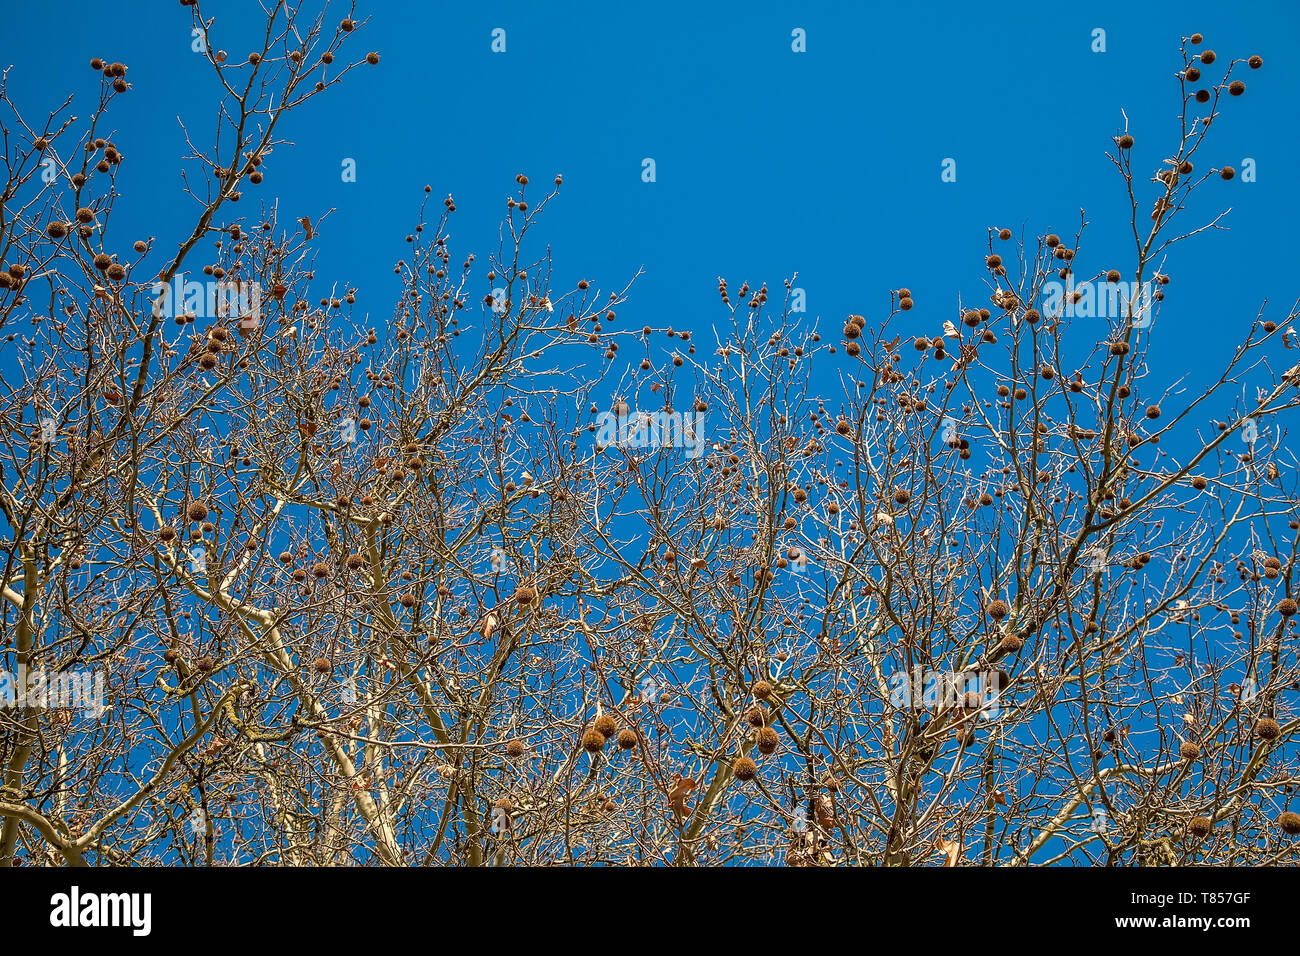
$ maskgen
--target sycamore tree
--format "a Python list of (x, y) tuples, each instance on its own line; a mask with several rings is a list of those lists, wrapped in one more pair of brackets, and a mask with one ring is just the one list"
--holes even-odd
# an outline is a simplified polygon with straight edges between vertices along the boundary
[(517, 178), (495, 251), (452, 249), (453, 196), (427, 186), (412, 233), (392, 238), (402, 290), (386, 321), (370, 324), (353, 310), (368, 277), (315, 274), (319, 220), (279, 216), (274, 194), (285, 116), (380, 57), (354, 50), (364, 19), (270, 3), (256, 48), (236, 56), (197, 3), (182, 3), (198, 34), (217, 123), (212, 145), (180, 158), (195, 219), (124, 235), (114, 177), (133, 145), (103, 138), (115, 112), (131, 109), (129, 65), (98, 59), (89, 119), (62, 109), (33, 121), (0, 89), (6, 184), (0, 209), (0, 313), (5, 331), (0, 399), (0, 865), (658, 865), (1276, 864), (1294, 862), (1297, 668), (1293, 589), (1300, 516), (1285, 429), (1300, 370), (1284, 372), (1294, 316), (1244, 301), (1246, 334), (1205, 393), (1150, 387), (1147, 357), (1165, 297), (1177, 295), (1172, 250), (1219, 223), (1196, 210), (1202, 185), (1234, 174), (1202, 160), (1203, 145), (1259, 60), (1215, 56), (1198, 35), (1184, 39), (1173, 82), (1182, 100), (1178, 135), (1119, 129), (1109, 153), (1132, 212), (1132, 248), (1090, 249), (1085, 220), (1043, 237), (990, 229), (979, 302), (916, 303), (907, 288), (870, 290), (858, 313), (821, 330), (793, 307), (794, 284), (720, 282), (709, 336), (639, 324), (631, 277), (553, 287), (550, 251), (532, 237), (563, 181)]

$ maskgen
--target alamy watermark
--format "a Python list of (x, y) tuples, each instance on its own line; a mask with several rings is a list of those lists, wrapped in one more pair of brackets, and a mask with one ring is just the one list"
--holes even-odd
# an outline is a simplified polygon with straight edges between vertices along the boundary
[(704, 413), (691, 411), (683, 412), (663, 410), (652, 412), (630, 410), (624, 402), (616, 410), (603, 412), (597, 416), (597, 443), (602, 447), (615, 446), (629, 448), (656, 448), (667, 447), (684, 449), (689, 458), (697, 458), (702, 454), (704, 445), (703, 432)]
[(1115, 282), (1105, 281), (1086, 282), (1076, 285), (1071, 275), (1064, 281), (1053, 279), (1044, 283), (1042, 290), (1042, 313), (1049, 318), (1122, 318), (1132, 314), (1134, 327), (1141, 329), (1150, 327), (1153, 317), (1153, 306), (1159, 299), (1160, 283), (1154, 280), (1139, 284), (1123, 280)]
[(0, 709), (23, 707), (47, 709), (68, 709), (81, 711), (87, 717), (100, 717), (105, 711), (106, 684), (104, 671), (68, 671), (52, 672), (42, 669), (29, 670), (25, 664), (20, 664), (15, 672), (0, 668)]
[(252, 280), (185, 280), (184, 274), (177, 274), (169, 285), (159, 281), (152, 286), (154, 316), (174, 318), (178, 316), (213, 318), (237, 318), (242, 328), (254, 328), (261, 324), (262, 289), (259, 282)]
[(889, 678), (891, 704), (897, 708), (940, 710), (957, 707), (978, 711), (983, 719), (994, 720), (1001, 716), (1004, 694), (998, 671), (971, 671), (959, 672), (937, 671), (915, 666), (909, 671), (895, 671)]

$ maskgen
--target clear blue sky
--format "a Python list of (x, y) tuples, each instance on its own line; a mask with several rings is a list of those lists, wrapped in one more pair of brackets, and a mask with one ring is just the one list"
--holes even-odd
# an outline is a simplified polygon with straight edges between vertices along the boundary
[[(1221, 57), (1261, 54), (1265, 69), (1246, 72), (1247, 95), (1229, 100), (1203, 162), (1236, 165), (1255, 158), (1258, 182), (1207, 183), (1193, 212), (1198, 223), (1231, 205), (1230, 230), (1185, 244), (1168, 265), (1174, 279), (1156, 330), (1155, 379), (1187, 372), (1189, 355), (1217, 357), (1245, 331), (1264, 295), (1285, 310), (1297, 291), (1292, 270), (1259, 258), (1287, 234), (1300, 206), (1293, 178), (1300, 80), (1290, 48), (1300, 33), (1300, 6), (1291, 2), (1147, 4), (806, 3), (431, 3), (387, 0), (359, 5), (357, 16), (370, 18), (350, 49), (383, 57), (295, 115), (285, 132), (296, 144), (276, 151), (263, 184), (245, 195), (280, 200), (283, 220), (337, 208), (321, 244), (317, 275), (357, 286), (374, 319), (386, 318), (397, 287), (391, 266), (403, 254), (424, 184), (457, 197), (452, 250), (486, 258), (516, 172), (544, 183), (562, 172), (566, 186), (536, 235), (554, 248), (558, 287), (588, 276), (604, 288), (621, 287), (642, 265), (647, 270), (620, 319), (704, 333), (719, 319), (716, 277), (775, 286), (797, 270), (812, 315), (834, 337), (846, 313), (878, 314), (888, 309), (888, 289), (907, 285), (918, 303), (903, 329), (928, 333), (982, 287), (986, 226), (1072, 234), (1084, 207), (1092, 223), (1079, 273), (1131, 264), (1122, 185), (1104, 154), (1127, 109), (1136, 138), (1135, 166), (1153, 171), (1175, 144), (1179, 37), (1199, 30)], [(211, 129), (213, 82), (190, 45), (190, 10), (167, 0), (117, 6), (64, 0), (13, 5), (0, 41), (0, 64), (13, 65), (8, 89), (33, 119), (73, 91), (85, 116), (99, 79), (86, 65), (93, 55), (127, 62), (132, 90), (113, 112), (113, 137), (128, 159), (117, 179), (126, 197), (115, 225), (172, 241), (189, 218), (179, 179), (179, 114), (200, 138)], [(245, 1), (211, 2), (205, 8), (232, 57), (251, 49)], [(357, 182), (343, 183), (339, 167), (346, 156), (357, 160)], [(506, 29), (507, 52), (491, 52), (491, 30)], [(957, 160), (957, 182), (941, 182), (941, 161)], [(657, 183), (641, 182), (641, 162), (656, 159)], [(1106, 30), (1106, 53), (1091, 52), (1092, 29)], [(794, 28), (806, 30), (807, 53), (791, 52)], [(329, 22), (348, 11), (334, 3)]]

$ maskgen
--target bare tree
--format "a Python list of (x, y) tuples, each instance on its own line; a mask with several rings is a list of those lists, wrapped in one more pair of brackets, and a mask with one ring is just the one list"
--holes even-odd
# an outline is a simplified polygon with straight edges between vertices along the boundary
[(539, 190), (522, 175), (504, 213), (500, 245), (482, 265), (447, 239), (455, 203), (428, 188), (396, 273), (404, 286), (388, 322), (372, 328), (353, 311), (361, 287), (313, 273), (312, 250), (329, 236), (328, 216), (281, 219), (274, 201), (247, 212), (274, 163), (283, 117), (377, 55), (347, 57), (362, 22), (274, 3), (256, 51), (228, 58), (212, 22), (190, 3), (218, 100), (216, 144), (184, 158), (197, 216), (176, 245), (114, 229), (115, 171), (131, 150), (100, 138), (111, 110), (130, 107), (126, 65), (98, 61), (100, 101), (85, 123), (61, 110), (30, 126), (0, 88), (7, 186), (0, 212), (0, 315), (10, 332), (0, 406), (4, 571), (0, 663), (13, 699), (0, 698), (0, 865), (676, 864), (1272, 864), (1293, 862), (1297, 664), (1292, 591), (1300, 517), (1283, 428), (1300, 373), (1271, 371), (1296, 316), (1258, 318), (1204, 395), (1148, 387), (1147, 350), (1167, 286), (1167, 252), (1218, 224), (1195, 221), (1191, 198), (1210, 176), (1197, 153), (1257, 58), (1219, 62), (1196, 35), (1182, 44), (1180, 135), (1158, 153), (1125, 128), (1110, 153), (1133, 212), (1130, 258), (1086, 266), (1086, 218), (1069, 238), (989, 231), (987, 301), (957, 304), (929, 337), (896, 332), (914, 298), (897, 288), (876, 316), (849, 316), (833, 345), (791, 309), (792, 278), (779, 294), (722, 280), (714, 338), (617, 322), (632, 285), (551, 287), (551, 258), (529, 235), (563, 180)]

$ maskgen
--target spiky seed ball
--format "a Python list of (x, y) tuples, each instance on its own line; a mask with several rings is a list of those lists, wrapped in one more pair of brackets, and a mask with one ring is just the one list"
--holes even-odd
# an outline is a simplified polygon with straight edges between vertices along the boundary
[(318, 579), (323, 579), (329, 576), (329, 567), (324, 563), (317, 563), (312, 568), (312, 575)]
[(1282, 830), (1289, 835), (1293, 835), (1300, 834), (1300, 814), (1288, 811), (1281, 814), (1277, 819), (1277, 823)]
[(970, 327), (974, 327), (978, 325), (981, 320), (980, 312), (976, 310), (968, 310), (963, 315), (963, 323)]
[(340, 22), (340, 30), (345, 33), (350, 32), (355, 28), (355, 24), (353, 20), (349, 18), (346, 18)]
[(742, 756), (734, 761), (732, 765), (732, 771), (735, 778), (742, 782), (747, 782), (755, 778), (758, 770), (757, 765), (753, 759), (747, 756)]
[(1121, 274), (1119, 270), (1112, 269), (1107, 272), (1106, 277), (1107, 281), (1112, 284), (1120, 282)]
[(1002, 264), (1002, 259), (1000, 255), (992, 254), (986, 258), (986, 266), (990, 269), (998, 269)]
[(1216, 54), (1213, 50), (1207, 49), (1200, 54), (1200, 60), (1205, 65), (1209, 65), (1216, 61)]
[(903, 311), (909, 311), (913, 308), (914, 304), (913, 300), (909, 297), (904, 297), (899, 300), (899, 308)]
[(317, 658), (314, 663), (314, 670), (319, 674), (328, 674), (332, 671), (332, 666), (329, 660), (323, 656)]
[(1297, 603), (1293, 598), (1286, 597), (1279, 602), (1276, 608), (1279, 614), (1285, 617), (1290, 617), (1297, 613)]
[(757, 731), (756, 740), (757, 749), (764, 755), (769, 755), (776, 751), (779, 744), (779, 737), (777, 731), (770, 727), (763, 727)]
[(366, 56), (366, 62), (370, 65), (377, 65), (381, 59), (378, 53), (371, 51)]
[(987, 611), (988, 616), (994, 620), (1001, 620), (1009, 615), (1010, 607), (1006, 601), (1000, 599), (996, 599), (989, 604)]
[(1004, 228), (999, 230), (998, 237), (1002, 240), (1009, 240), (1012, 235), (1011, 229)]
[(1254, 733), (1256, 737), (1266, 741), (1271, 741), (1277, 738), (1280, 734), (1280, 726), (1278, 722), (1271, 718), (1266, 717), (1258, 719), (1254, 726)]
[(1121, 149), (1130, 149), (1134, 144), (1134, 138), (1127, 133), (1122, 135), (1118, 139), (1118, 144)]
[(752, 690), (754, 697), (760, 700), (765, 700), (770, 697), (773, 691), (772, 685), (767, 680), (759, 680), (753, 685)]
[(1025, 311), (1023, 315), (1024, 320), (1030, 324), (1036, 323), (1041, 317), (1039, 312), (1035, 309), (1032, 308)]
[(204, 673), (210, 673), (215, 667), (215, 663), (212, 657), (208, 656), (203, 656), (198, 660), (197, 665), (198, 669)]
[(1161, 412), (1159, 406), (1155, 405), (1146, 407), (1145, 414), (1148, 419), (1154, 420), (1160, 418)]
[(173, 665), (180, 659), (180, 652), (175, 648), (170, 648), (164, 652), (163, 658), (166, 663)]
[(1239, 96), (1245, 92), (1245, 82), (1238, 80), (1231, 82), (1229, 86), (1229, 93), (1234, 96)]
[(1199, 33), (1195, 33), (1189, 38), (1191, 43), (1198, 45), (1203, 41), (1203, 36)]
[(606, 741), (606, 737), (593, 728), (586, 731), (582, 739), (582, 746), (585, 751), (594, 754), (599, 752), (604, 748)]
[(112, 263), (107, 267), (106, 274), (109, 279), (113, 281), (119, 282), (126, 278), (127, 272), (126, 268), (122, 265), (118, 263)]
[(1199, 89), (1195, 95), (1195, 100), (1199, 103), (1204, 103), (1208, 102), (1211, 96), (1210, 92), (1205, 89)]
[(194, 501), (187, 507), (187, 514), (190, 520), (194, 522), (198, 522), (206, 520), (209, 514), (209, 510), (206, 504), (200, 501)]
[(632, 750), (637, 746), (638, 740), (636, 732), (629, 728), (625, 728), (619, 732), (617, 739), (617, 743), (620, 749), (625, 750)]
[(525, 585), (517, 589), (512, 599), (518, 604), (524, 606), (532, 604), (537, 598), (537, 590), (530, 586)]
[(1252, 55), (1248, 60), (1248, 64), (1251, 69), (1257, 69), (1261, 67), (1263, 62), (1261, 57), (1257, 55)]
[(365, 563), (365, 559), (359, 554), (350, 554), (345, 563), (348, 569), (356, 571), (361, 568)]
[(1023, 641), (1020, 636), (1013, 634), (1007, 634), (1002, 640), (999, 645), (999, 649), (1004, 652), (1010, 654), (1018, 652), (1023, 646)]
[(617, 723), (614, 717), (608, 714), (604, 714), (594, 722), (594, 729), (604, 737), (607, 738), (614, 736), (617, 731)]
[(46, 229), (46, 233), (49, 238), (57, 240), (65, 237), (68, 233), (68, 228), (65, 222), (55, 220), (49, 223)]
[(749, 725), (756, 728), (761, 727), (766, 723), (766, 719), (764, 709), (758, 706), (753, 706), (746, 711), (744, 716)]
[(523, 755), (525, 749), (523, 742), (517, 739), (511, 739), (506, 745), (506, 752), (509, 757), (513, 758), (517, 758)]
[(904, 489), (899, 489), (894, 492), (893, 497), (894, 502), (899, 505), (906, 505), (910, 500), (910, 493)]
[(1187, 826), (1188, 831), (1193, 837), (1202, 838), (1206, 836), (1211, 832), (1212, 826), (1212, 822), (1208, 817), (1202, 816), (1196, 816), (1189, 820)]
[(1192, 82), (1197, 82), (1200, 77), (1200, 70), (1195, 67), (1188, 67), (1184, 74), (1187, 81)]
[(1190, 741), (1186, 741), (1180, 744), (1179, 750), (1179, 754), (1182, 759), (1189, 762), (1197, 759), (1200, 754), (1200, 747)]
[(1235, 169), (1231, 166), (1225, 166), (1220, 170), (1220, 175), (1223, 180), (1230, 180), (1234, 178), (1235, 174)]

